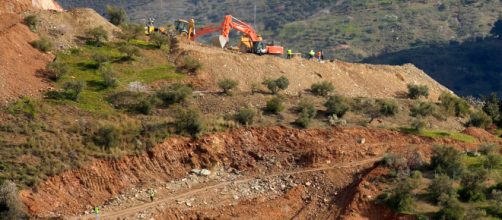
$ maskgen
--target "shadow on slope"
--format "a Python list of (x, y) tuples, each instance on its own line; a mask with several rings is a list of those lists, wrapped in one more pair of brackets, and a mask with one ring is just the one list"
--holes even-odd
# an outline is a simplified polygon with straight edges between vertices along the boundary
[(421, 47), (413, 48), (393, 53), (385, 54), (365, 59), (363, 63), (386, 64), (399, 65), (407, 63), (412, 63), (429, 74), (432, 78), (454, 91), (459, 95), (465, 96), (470, 95), (476, 96), (487, 95), (494, 91), (502, 96), (502, 25), (502, 20), (498, 20), (491, 32), (493, 37), (487, 38), (476, 38), (462, 43), (454, 42), (447, 44), (433, 44)]

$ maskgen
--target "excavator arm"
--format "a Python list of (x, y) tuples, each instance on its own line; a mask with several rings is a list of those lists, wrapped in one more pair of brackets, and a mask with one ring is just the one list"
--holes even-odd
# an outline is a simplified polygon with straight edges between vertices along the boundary
[(220, 31), (219, 41), (222, 48), (228, 43), (230, 31), (233, 29), (240, 32), (250, 40), (251, 47), (255, 46), (253, 50), (258, 54), (262, 54), (267, 53), (277, 55), (281, 55), (284, 51), (283, 47), (277, 46), (266, 46), (262, 41), (262, 39), (257, 33), (252, 26), (236, 18), (231, 15), (226, 15), (223, 22), (218, 26), (214, 24), (196, 30), (197, 35), (192, 38), (193, 39), (211, 33), (215, 32)]
[(198, 29), (196, 31), (196, 35), (192, 36), (192, 39), (190, 40), (194, 40), (199, 37), (212, 33), (217, 32), (221, 32), (221, 25), (211, 24), (210, 24), (206, 26)]

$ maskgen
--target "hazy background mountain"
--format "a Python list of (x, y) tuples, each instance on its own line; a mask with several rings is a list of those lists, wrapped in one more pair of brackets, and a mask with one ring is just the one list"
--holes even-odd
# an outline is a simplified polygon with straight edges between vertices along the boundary
[[(329, 57), (350, 61), (363, 61), (378, 63), (396, 63), (411, 62), (430, 73), (434, 78), (462, 95), (478, 95), (496, 91), (502, 95), (501, 80), (502, 76), (498, 63), (502, 63), (497, 53), (485, 53), (485, 49), (492, 51), (499, 46), (500, 41), (490, 40), (489, 45), (485, 43), (477, 44), (484, 39), (491, 39), (491, 31), (495, 23), (502, 15), (502, 0), (409, 0), (354, 0), (350, 1), (294, 0), (151, 0), (140, 1), (119, 0), (58, 0), (65, 7), (91, 7), (102, 13), (108, 3), (126, 8), (132, 22), (143, 22), (149, 17), (155, 17), (160, 24), (170, 22), (178, 18), (196, 17), (198, 27), (210, 23), (220, 23), (225, 14), (231, 14), (251, 24), (254, 24), (254, 10), (256, 6), (256, 29), (263, 34), (265, 39), (278, 41), (286, 47), (304, 53), (311, 49), (323, 49)], [(474, 82), (480, 84), (473, 86), (463, 84)]]

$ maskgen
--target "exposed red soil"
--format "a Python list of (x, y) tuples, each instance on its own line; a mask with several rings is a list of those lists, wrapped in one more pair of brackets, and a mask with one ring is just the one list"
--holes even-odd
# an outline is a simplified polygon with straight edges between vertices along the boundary
[(469, 127), (462, 131), (462, 133), (463, 133), (474, 137), (480, 141), (483, 142), (496, 142), (498, 141), (496, 136), (493, 135), (487, 131), (483, 129), (474, 127)]
[(351, 220), (365, 220), (367, 219), (382, 220), (386, 219), (391, 220), (395, 219), (404, 220), (413, 220), (416, 218), (401, 214), (397, 214), (382, 204), (375, 204), (375, 199), (380, 193), (382, 191), (372, 184), (380, 177), (388, 173), (388, 168), (377, 166), (374, 168), (369, 170), (369, 172), (351, 186), (347, 188), (346, 192), (343, 192), (349, 197), (348, 201), (349, 201), (342, 213), (340, 213), (341, 218)]
[[(170, 138), (147, 154), (126, 157), (116, 161), (107, 161), (101, 160), (95, 161), (90, 165), (77, 170), (67, 171), (57, 176), (50, 178), (37, 186), (36, 189), (23, 191), (21, 197), (32, 214), (39, 217), (69, 215), (81, 212), (94, 206), (102, 204), (119, 192), (141, 183), (156, 181), (168, 181), (184, 177), (193, 167), (232, 167), (248, 175), (263, 174), (301, 167), (314, 167), (329, 161), (340, 163), (354, 161), (381, 155), (389, 151), (397, 152), (428, 151), (432, 144), (445, 144), (454, 145), (464, 148), (470, 146), (447, 139), (434, 139), (418, 137), (381, 129), (351, 128), (338, 128), (330, 130), (322, 130), (318, 129), (306, 130), (291, 129), (280, 127), (260, 128), (239, 129), (208, 135), (197, 140), (181, 137)], [(366, 144), (357, 144), (358, 140), (364, 136)]]
[(43, 69), (53, 59), (53, 55), (43, 53), (32, 47), (29, 42), (39, 39), (37, 35), (29, 30), (27, 26), (22, 23), (22, 17), (18, 14), (24, 11), (33, 9), (31, 5), (31, 1), (0, 1), (0, 52), (0, 80), (0, 103), (17, 98), (20, 96), (35, 96), (39, 95), (41, 91), (46, 89), (51, 86), (41, 78), (36, 76), (37, 70)]

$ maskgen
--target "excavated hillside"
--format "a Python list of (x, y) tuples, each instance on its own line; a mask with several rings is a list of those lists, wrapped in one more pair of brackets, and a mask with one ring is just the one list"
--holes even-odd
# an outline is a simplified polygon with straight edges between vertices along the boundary
[(40, 91), (48, 88), (49, 84), (36, 76), (36, 71), (45, 68), (46, 64), (53, 59), (52, 55), (43, 53), (32, 47), (29, 42), (39, 39), (36, 33), (31, 32), (29, 28), (22, 23), (23, 19), (21, 15), (22, 12), (37, 10), (32, 4), (31, 0), (18, 1), (2, 0), (0, 3), (0, 50), (2, 51), (0, 54), (0, 102), (2, 102), (16, 98), (20, 96), (34, 96), (39, 95)]
[[(344, 188), (353, 186), (354, 176), (361, 175), (387, 152), (400, 152), (406, 155), (419, 150), (425, 156), (430, 154), (431, 146), (437, 144), (451, 144), (464, 149), (471, 145), (447, 139), (434, 139), (419, 137), (381, 129), (351, 128), (298, 130), (280, 127), (237, 129), (205, 136), (197, 140), (179, 137), (171, 138), (147, 153), (131, 156), (115, 161), (99, 160), (77, 170), (68, 171), (44, 181), (34, 189), (23, 191), (21, 197), (33, 215), (39, 217), (69, 216), (88, 213), (93, 206), (102, 206), (103, 219), (131, 218), (139, 213), (159, 214), (159, 210), (165, 210), (164, 218), (168, 219), (175, 216), (195, 216), (215, 218), (228, 218), (236, 214), (244, 219), (253, 216), (254, 212), (238, 210), (244, 210), (256, 201), (264, 207), (268, 207), (278, 201), (283, 201), (284, 209), (270, 208), (263, 210), (262, 219), (268, 214), (275, 213), (277, 217), (292, 217), (299, 213), (303, 216), (319, 218), (342, 215), (346, 205), (350, 204), (351, 196), (336, 192), (344, 192)], [(154, 203), (146, 203), (145, 193), (141, 189), (152, 186), (158, 190), (160, 200)], [(192, 168), (206, 168), (214, 173), (207, 178), (189, 174)], [(186, 206), (184, 201), (195, 201)], [(93, 218), (84, 215), (82, 219)], [(334, 200), (325, 199), (334, 196)], [(232, 209), (227, 209), (230, 202)], [(364, 143), (360, 142), (361, 138), (365, 139)], [(197, 209), (189, 208), (197, 205)]]
[[(0, 49), (2, 52), (0, 55), (0, 102), (4, 102), (15, 99), (21, 96), (32, 96), (37, 97), (44, 91), (50, 88), (52, 85), (41, 77), (37, 76), (37, 71), (44, 69), (48, 63), (52, 61), (55, 57), (50, 53), (44, 53), (31, 46), (30, 42), (39, 39), (39, 36), (47, 37), (53, 44), (54, 49), (64, 49), (76, 46), (76, 42), (79, 37), (85, 36), (85, 31), (91, 28), (101, 26), (111, 34), (119, 30), (105, 19), (91, 9), (75, 9), (67, 12), (63, 12), (59, 5), (51, 0), (18, 0), (14, 1), (6, 0), (0, 0)], [(33, 14), (37, 16), (38, 22), (36, 33), (32, 32), (23, 22), (24, 15)]]
[(378, 65), (358, 64), (339, 61), (320, 63), (303, 59), (293, 59), (289, 60), (271, 56), (259, 56), (252, 54), (245, 54), (223, 50), (219, 48), (192, 43), (194, 44), (181, 44), (186, 54), (199, 60), (202, 64), (202, 70), (198, 77), (207, 89), (216, 89), (218, 81), (227, 78), (238, 81), (240, 89), (249, 92), (254, 85), (259, 85), (265, 78), (277, 78), (283, 75), (289, 79), (290, 84), (285, 93), (291, 95), (295, 95), (308, 89), (314, 83), (327, 80), (333, 83), (337, 93), (345, 96), (354, 97), (385, 98), (399, 98), (405, 96), (407, 89), (407, 84), (416, 84), (427, 85), (430, 90), (430, 100), (436, 100), (443, 91), (451, 91), (434, 80), (421, 70), (410, 64), (400, 66)]

